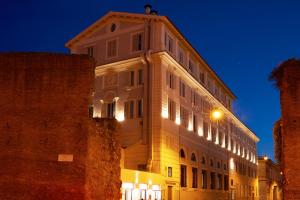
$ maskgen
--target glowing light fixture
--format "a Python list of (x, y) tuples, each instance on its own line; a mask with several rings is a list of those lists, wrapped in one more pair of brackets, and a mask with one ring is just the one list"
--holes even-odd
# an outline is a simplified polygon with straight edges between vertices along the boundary
[(180, 122), (180, 118), (181, 117), (177, 116), (175, 122), (177, 125), (180, 125), (181, 121)]
[(125, 120), (124, 113), (124, 112), (119, 111), (116, 116), (117, 121), (121, 122)]
[(217, 109), (216, 109), (212, 111), (211, 114), (212, 119), (217, 120), (221, 119), (223, 116), (223, 112)]
[(230, 166), (230, 169), (233, 170), (234, 170), (234, 159), (232, 158), (230, 158), (230, 164), (229, 162)]
[(123, 183), (122, 184), (122, 188), (127, 189), (133, 189), (133, 185), (134, 184), (125, 182)]
[(265, 154), (264, 159), (264, 160), (268, 160), (268, 158)]

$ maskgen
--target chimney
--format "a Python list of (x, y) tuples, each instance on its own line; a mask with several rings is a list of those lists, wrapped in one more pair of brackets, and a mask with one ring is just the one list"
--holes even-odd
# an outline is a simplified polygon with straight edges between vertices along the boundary
[(149, 4), (147, 4), (144, 6), (145, 12), (145, 14), (150, 14), (151, 12), (151, 8), (153, 7)]

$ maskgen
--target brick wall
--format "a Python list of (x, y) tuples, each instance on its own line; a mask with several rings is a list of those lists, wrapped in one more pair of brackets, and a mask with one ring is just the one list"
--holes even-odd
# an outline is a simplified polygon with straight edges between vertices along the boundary
[(300, 131), (300, 60), (288, 60), (275, 69), (273, 73), (273, 78), (275, 79), (280, 91), (281, 108), (282, 116), (281, 121), (282, 141), (281, 152), (282, 150), (281, 158), (281, 162), (284, 178), (284, 199), (300, 199)]
[[(83, 55), (68, 55), (41, 53), (11, 53), (9, 54), (0, 54), (0, 169), (0, 199), (108, 199), (119, 199), (120, 173), (119, 165), (120, 153), (119, 146), (115, 139), (115, 122), (109, 120), (96, 122), (88, 116), (88, 108), (91, 101), (94, 78), (94, 61)], [(91, 141), (93, 137), (97, 142)], [(61, 161), (58, 161), (59, 154)]]

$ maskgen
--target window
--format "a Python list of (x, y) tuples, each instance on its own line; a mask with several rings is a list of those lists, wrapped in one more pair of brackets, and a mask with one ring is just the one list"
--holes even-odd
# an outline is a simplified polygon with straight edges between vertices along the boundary
[(174, 101), (170, 99), (168, 99), (168, 116), (170, 120), (175, 121), (176, 115), (176, 105)]
[(106, 117), (110, 118), (114, 118), (115, 116), (115, 102), (111, 102), (113, 103), (107, 103), (106, 108), (107, 114), (106, 112), (107, 116)]
[[(227, 190), (229, 189), (228, 184), (228, 175), (224, 175), (224, 190), (228, 191)], [(233, 183), (232, 184), (233, 186)]]
[(206, 170), (202, 170), (202, 176), (201, 174), (202, 184), (202, 189), (207, 189), (207, 171)]
[(184, 54), (182, 49), (180, 47), (178, 50), (178, 58), (180, 63), (183, 64), (184, 62)]
[(203, 133), (205, 138), (208, 138), (208, 123), (207, 122), (203, 122)]
[(134, 81), (135, 83), (134, 79), (135, 81), (134, 71), (130, 71), (130, 86), (134, 86)]
[(180, 81), (180, 96), (185, 97), (185, 86), (184, 82)]
[(187, 184), (186, 179), (187, 179), (186, 174), (186, 166), (185, 165), (181, 165), (180, 170), (181, 174), (180, 172), (180, 183), (181, 187), (186, 187), (187, 186), (186, 182)]
[(228, 140), (229, 142), (228, 136), (229, 135), (225, 134), (225, 148), (229, 148), (229, 145)]
[(87, 48), (87, 52), (88, 56), (93, 57), (94, 51), (93, 47), (92, 46)]
[(191, 157), (191, 161), (196, 161), (196, 158), (195, 153), (192, 153)]
[(210, 181), (211, 179), (210, 184), (210, 189), (215, 189), (215, 174), (216, 173), (212, 172), (210, 174)]
[(213, 167), (214, 165), (213, 159), (210, 159), (210, 166)]
[(125, 113), (124, 114), (126, 119), (132, 119), (134, 116), (134, 101), (127, 101), (126, 103), (125, 101), (124, 109)]
[(165, 46), (168, 51), (172, 53), (173, 53), (173, 40), (169, 34), (165, 33)]
[(139, 33), (132, 36), (132, 51), (141, 51), (143, 48), (143, 40), (142, 33)]
[(143, 70), (141, 69), (139, 70), (138, 71), (138, 85), (142, 85), (143, 83)]
[(89, 105), (88, 110), (90, 119), (91, 118), (93, 118), (94, 114), (94, 106), (93, 105)]
[(223, 166), (224, 171), (225, 170), (227, 170), (227, 165), (225, 163)]
[(215, 127), (212, 127), (211, 130), (212, 140), (213, 142), (217, 142), (216, 137), (217, 132)]
[(189, 60), (189, 69), (191, 73), (194, 73), (195, 68), (194, 67), (194, 62), (191, 60)]
[(206, 83), (205, 82), (205, 79), (204, 72), (202, 71), (200, 71), (199, 75), (199, 79), (202, 84)]
[(218, 182), (217, 188), (218, 190), (222, 190), (222, 181), (223, 177), (222, 179), (222, 174), (218, 174), (217, 178), (218, 176), (218, 179), (217, 184)]
[(137, 115), (140, 119), (143, 115), (143, 104), (142, 100), (138, 100), (137, 103)]
[(176, 81), (175, 82), (175, 77), (171, 72), (167, 71), (166, 74), (166, 83), (169, 88), (174, 89), (175, 89), (175, 85)]
[(111, 58), (117, 56), (117, 40), (115, 39), (116, 40), (111, 40), (107, 42), (107, 58)]
[(185, 158), (185, 153), (183, 149), (180, 149), (180, 156), (181, 158)]
[(193, 167), (192, 170), (192, 188), (197, 188), (198, 186), (198, 169)]
[(220, 170), (221, 166), (220, 162), (217, 162), (217, 168), (219, 168)]
[(184, 108), (181, 106), (180, 107), (180, 116), (181, 124), (186, 128), (188, 128), (188, 111)]
[(196, 132), (197, 132), (197, 116), (195, 115), (193, 115), (193, 131)]
[(202, 156), (201, 164), (202, 163), (204, 166), (206, 164), (206, 160), (204, 156)]
[(168, 167), (168, 177), (172, 177), (172, 167)]
[(112, 23), (114, 24), (111, 24), (111, 32), (114, 32), (116, 29), (116, 24)]

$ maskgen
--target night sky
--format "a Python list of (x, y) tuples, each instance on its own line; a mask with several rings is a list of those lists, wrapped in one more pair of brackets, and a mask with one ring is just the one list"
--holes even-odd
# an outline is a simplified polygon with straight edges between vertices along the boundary
[(238, 97), (234, 105), (234, 111), (261, 139), (258, 145), (258, 154), (273, 157), (273, 149), (272, 128), (275, 121), (280, 118), (279, 94), (272, 83), (268, 81), (268, 77), (273, 68), (286, 59), (293, 57), (300, 57), (300, 14), (299, 9), (300, 1), (294, 0), (237, 0), (233, 1), (227, 0), (208, 0), (204, 1), (198, 0), (159, 0), (153, 1), (131, 0), (21, 0), (0, 0), (0, 51), (27, 51), (68, 52), (64, 45), (69, 40), (109, 11), (143, 12), (143, 5), (150, 2), (161, 15), (167, 15), (173, 21), (183, 34)]

